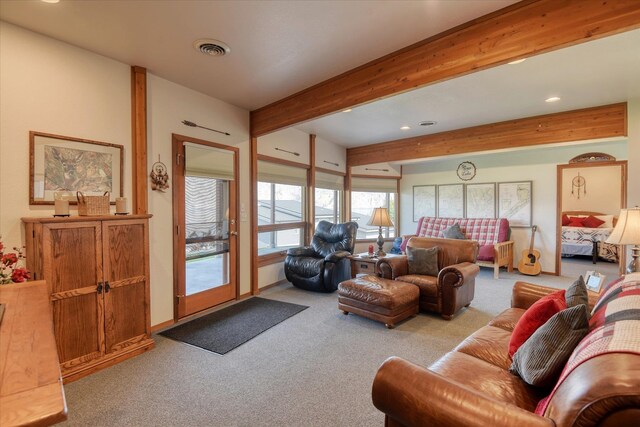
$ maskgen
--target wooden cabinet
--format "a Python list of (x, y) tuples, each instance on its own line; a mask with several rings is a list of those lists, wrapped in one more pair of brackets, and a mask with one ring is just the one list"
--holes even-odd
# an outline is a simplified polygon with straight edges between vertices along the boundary
[(377, 258), (362, 258), (356, 255), (350, 256), (351, 262), (351, 274), (353, 279), (359, 274), (377, 274), (376, 269)]
[(27, 265), (37, 279), (46, 281), (52, 302), (54, 329), (62, 374), (66, 383), (150, 349), (154, 346), (150, 336), (148, 230), (148, 215), (79, 217), (63, 218), (23, 218), (26, 231)]

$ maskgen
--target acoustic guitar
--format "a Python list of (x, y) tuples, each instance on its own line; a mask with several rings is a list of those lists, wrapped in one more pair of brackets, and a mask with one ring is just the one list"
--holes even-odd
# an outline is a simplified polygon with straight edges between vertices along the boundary
[(523, 250), (521, 258), (518, 265), (518, 271), (523, 274), (533, 276), (541, 274), (541, 267), (539, 262), (540, 256), (540, 252), (534, 249), (534, 242), (535, 232), (537, 231), (537, 227), (535, 224), (532, 228), (531, 238), (530, 242), (530, 246), (528, 250)]

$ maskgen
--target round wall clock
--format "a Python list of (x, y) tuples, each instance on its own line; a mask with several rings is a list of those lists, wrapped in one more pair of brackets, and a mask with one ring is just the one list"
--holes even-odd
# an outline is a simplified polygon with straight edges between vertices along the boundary
[(469, 161), (464, 162), (460, 163), (457, 169), (457, 174), (460, 179), (464, 181), (468, 181), (473, 179), (476, 174), (476, 167), (473, 163)]

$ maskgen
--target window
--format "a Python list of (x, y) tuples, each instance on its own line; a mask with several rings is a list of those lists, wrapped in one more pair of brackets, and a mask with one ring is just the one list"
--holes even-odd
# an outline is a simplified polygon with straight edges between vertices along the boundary
[[(379, 207), (386, 207), (393, 222), (396, 226), (397, 224), (397, 179), (352, 178), (351, 206), (351, 220), (358, 223), (357, 240), (369, 239), (373, 240), (377, 239), (379, 232), (379, 227), (367, 225), (374, 208)], [(382, 234), (384, 238), (392, 238), (396, 236), (396, 227), (382, 227)]]
[(316, 172), (315, 204), (315, 215), (314, 222), (316, 226), (322, 220), (328, 221), (334, 223), (339, 223), (342, 218), (342, 200), (344, 188), (344, 178), (340, 175), (321, 172)]
[(262, 161), (258, 161), (258, 255), (264, 255), (281, 252), (289, 248), (303, 245), (306, 227), (305, 220), (305, 205), (306, 169)]

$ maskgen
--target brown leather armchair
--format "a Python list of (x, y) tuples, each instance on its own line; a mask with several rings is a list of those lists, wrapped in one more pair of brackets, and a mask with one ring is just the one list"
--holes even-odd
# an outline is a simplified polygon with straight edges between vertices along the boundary
[(475, 287), (475, 278), (479, 272), (479, 268), (475, 263), (478, 251), (478, 242), (470, 240), (462, 240), (438, 238), (413, 237), (408, 241), (407, 246), (417, 248), (430, 248), (436, 246), (440, 248), (438, 252), (438, 264), (439, 272), (437, 277), (422, 275), (409, 275), (407, 256), (399, 256), (379, 259), (377, 267), (383, 278), (396, 280), (416, 285), (420, 290), (419, 306), (421, 310), (440, 313), (443, 318), (449, 320), (463, 307), (468, 307), (473, 299)]

